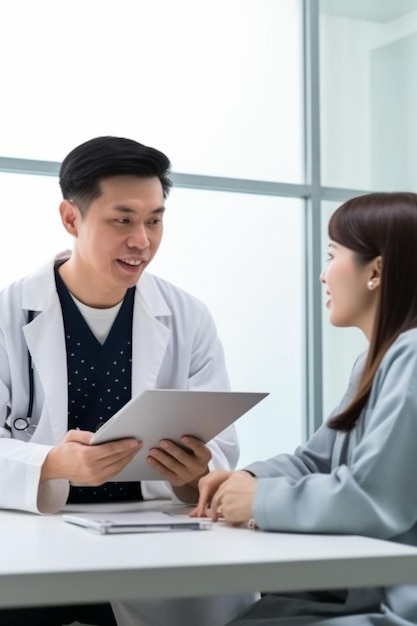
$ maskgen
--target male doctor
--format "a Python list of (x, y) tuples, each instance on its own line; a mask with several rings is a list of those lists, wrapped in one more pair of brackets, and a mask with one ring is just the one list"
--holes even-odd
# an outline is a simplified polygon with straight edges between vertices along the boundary
[[(198, 300), (146, 271), (161, 243), (165, 200), (172, 184), (168, 177), (171, 164), (165, 154), (129, 139), (109, 136), (94, 138), (73, 149), (62, 162), (59, 181), (63, 196), (60, 208), (61, 223), (74, 240), (72, 251), (0, 292), (0, 507), (45, 514), (59, 512), (67, 503), (122, 502), (174, 496), (184, 502), (197, 501), (197, 481), (213, 468), (234, 468), (238, 458), (238, 446), (233, 426), (207, 445), (191, 437), (184, 438), (185, 449), (165, 439), (149, 453), (147, 461), (161, 476), (161, 481), (126, 483), (110, 481), (140, 450), (141, 442), (129, 439), (89, 447), (92, 432), (144, 388), (203, 389), (223, 390), (229, 387), (223, 352), (209, 310)], [(105, 625), (222, 626), (254, 599), (250, 596), (118, 604), (89, 607), (64, 607), (0, 611), (0, 623), (21, 625), (58, 626), (76, 621)]]

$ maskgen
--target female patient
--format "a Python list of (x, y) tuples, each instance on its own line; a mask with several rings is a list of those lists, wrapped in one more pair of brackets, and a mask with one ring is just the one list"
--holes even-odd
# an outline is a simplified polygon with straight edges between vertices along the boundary
[[(417, 544), (417, 193), (373, 193), (346, 201), (332, 216), (329, 225), (329, 261), (320, 278), (324, 286), (331, 323), (337, 326), (355, 326), (362, 330), (369, 342), (368, 352), (356, 361), (346, 393), (326, 424), (321, 427), (305, 446), (297, 448), (293, 455), (280, 455), (266, 461), (254, 463), (243, 471), (210, 473), (200, 481), (200, 499), (193, 515), (203, 515), (210, 501), (210, 515), (215, 521), (220, 515), (233, 524), (253, 521), (261, 530), (315, 533), (359, 534), (413, 545)], [(417, 623), (417, 587), (403, 586), (393, 588), (339, 590), (334, 592), (278, 595), (267, 595), (228, 626), (243, 626), (313, 626), (403, 626)]]

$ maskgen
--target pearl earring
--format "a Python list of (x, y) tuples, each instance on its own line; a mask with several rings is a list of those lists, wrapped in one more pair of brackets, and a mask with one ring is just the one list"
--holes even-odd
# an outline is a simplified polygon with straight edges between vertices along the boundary
[(374, 286), (374, 281), (370, 280), (369, 280), (367, 284), (368, 289), (371, 290), (373, 289), (375, 285)]

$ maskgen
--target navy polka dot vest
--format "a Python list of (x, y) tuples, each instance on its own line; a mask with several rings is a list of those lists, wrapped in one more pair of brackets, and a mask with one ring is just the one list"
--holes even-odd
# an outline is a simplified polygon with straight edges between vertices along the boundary
[[(68, 383), (68, 428), (95, 431), (115, 413), (131, 399), (132, 331), (133, 309), (135, 293), (135, 287), (128, 289), (121, 307), (103, 345), (95, 337), (68, 291), (60, 276), (57, 265), (55, 271), (56, 284), (63, 315), (67, 355)], [(68, 503), (80, 503), (129, 501), (142, 499), (139, 482), (110, 482), (98, 487), (85, 487), (71, 486)]]

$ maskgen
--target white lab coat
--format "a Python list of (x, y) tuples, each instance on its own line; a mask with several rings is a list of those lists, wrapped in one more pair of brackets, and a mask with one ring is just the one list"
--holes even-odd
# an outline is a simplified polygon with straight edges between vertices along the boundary
[[(24, 510), (39, 513), (55, 513), (64, 508), (68, 495), (70, 483), (66, 480), (54, 480), (39, 484), (41, 467), (50, 449), (62, 439), (67, 431), (67, 369), (64, 330), (60, 303), (56, 290), (52, 262), (36, 272), (16, 282), (0, 292), (0, 508)], [(203, 303), (169, 283), (144, 272), (137, 286), (134, 310), (132, 336), (132, 396), (148, 388), (206, 389), (227, 390), (229, 386), (223, 352), (211, 315)], [(235, 468), (239, 452), (235, 429), (231, 426), (209, 444), (212, 455), (211, 468)], [(29, 440), (26, 434), (15, 430), (13, 423), (16, 418), (26, 416), (29, 398), (28, 349), (33, 359), (35, 389), (32, 424), (38, 424), (33, 435)], [(143, 481), (142, 490), (145, 499), (172, 497), (172, 488), (164, 481)], [(178, 621), (171, 621), (171, 602), (166, 602), (167, 610), (161, 621), (120, 621), (120, 624), (155, 624), (186, 626), (183, 618)], [(35, 320), (27, 324), (28, 310), (35, 310)], [(227, 621), (230, 610), (224, 618), (212, 623), (219, 626)], [(241, 607), (241, 601), (237, 598), (237, 610), (231, 610), (234, 615)]]

